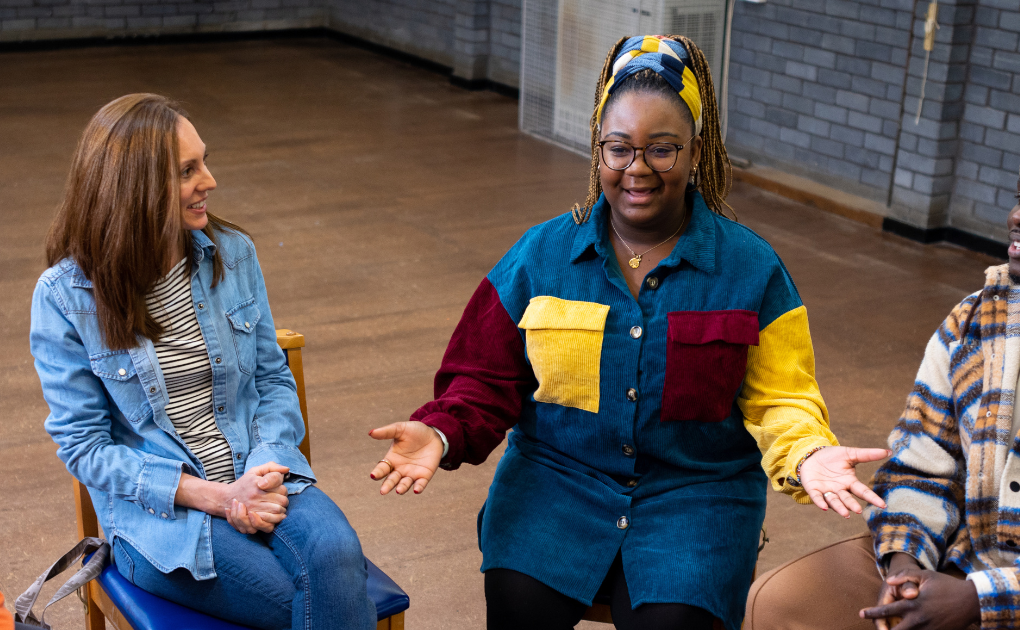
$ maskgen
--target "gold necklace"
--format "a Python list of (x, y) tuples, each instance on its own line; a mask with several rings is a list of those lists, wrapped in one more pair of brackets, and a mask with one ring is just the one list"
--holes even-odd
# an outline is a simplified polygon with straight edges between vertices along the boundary
[(639, 268), (643, 256), (664, 244), (677, 235), (685, 227), (690, 214), (688, 211), (685, 215), (680, 227), (669, 237), (655, 246), (638, 255), (623, 238), (615, 227), (612, 215), (610, 219), (611, 226), (614, 232), (632, 255), (632, 257), (628, 262), (629, 266), (634, 269)]

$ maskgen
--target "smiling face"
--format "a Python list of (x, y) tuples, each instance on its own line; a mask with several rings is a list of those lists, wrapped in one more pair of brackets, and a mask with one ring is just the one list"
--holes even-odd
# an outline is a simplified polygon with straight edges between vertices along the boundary
[(671, 226), (675, 229), (677, 219), (683, 215), (685, 193), (693, 165), (700, 161), (702, 141), (700, 137), (691, 138), (693, 130), (676, 103), (662, 95), (648, 92), (628, 92), (618, 96), (604, 115), (601, 128), (601, 140), (620, 140), (638, 148), (656, 142), (686, 144), (679, 152), (676, 163), (670, 171), (656, 172), (650, 169), (640, 154), (635, 156), (633, 163), (623, 171), (615, 171), (600, 163), (599, 170), (603, 192), (612, 209), (614, 220), (638, 230), (657, 231)]
[(1008, 267), (1010, 275), (1015, 278), (1020, 278), (1020, 179), (1018, 179), (1017, 186), (1017, 195), (1018, 202), (1012, 209), (1007, 219), (1007, 225), (1009, 232), (1009, 236), (1010, 244), (1007, 251), (1009, 260)]
[(177, 124), (180, 162), (180, 199), (183, 227), (187, 230), (199, 230), (207, 226), (208, 220), (206, 213), (207, 199), (210, 192), (216, 188), (216, 182), (206, 165), (206, 147), (191, 122), (185, 118), (180, 117)]

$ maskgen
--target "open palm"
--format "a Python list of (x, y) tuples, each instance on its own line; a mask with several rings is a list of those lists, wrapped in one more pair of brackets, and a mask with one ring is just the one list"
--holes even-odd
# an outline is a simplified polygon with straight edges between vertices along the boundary
[(814, 503), (823, 510), (831, 508), (848, 519), (851, 511), (859, 514), (863, 511), (855, 496), (881, 508), (887, 507), (885, 502), (866, 485), (857, 478), (855, 467), (859, 463), (882, 460), (890, 455), (889, 450), (872, 448), (866, 449), (837, 446), (831, 446), (820, 450), (802, 462), (799, 476), (802, 486)]
[(380, 492), (385, 495), (395, 488), (397, 494), (404, 494), (413, 486), (415, 494), (420, 494), (436, 472), (443, 454), (443, 444), (437, 433), (430, 427), (420, 422), (399, 422), (372, 430), (369, 434), (372, 438), (379, 440), (392, 440), (391, 446), (384, 457), (374, 468), (369, 476), (376, 480), (383, 479)]

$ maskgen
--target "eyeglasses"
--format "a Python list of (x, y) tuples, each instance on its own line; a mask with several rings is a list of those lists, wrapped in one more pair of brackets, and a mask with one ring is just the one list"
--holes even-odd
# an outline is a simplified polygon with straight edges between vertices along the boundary
[(693, 140), (693, 137), (684, 144), (666, 143), (661, 142), (648, 144), (643, 147), (635, 147), (623, 141), (611, 140), (601, 141), (597, 143), (602, 161), (609, 169), (617, 171), (624, 171), (632, 165), (636, 157), (637, 151), (641, 151), (643, 159), (648, 167), (655, 172), (666, 172), (671, 170), (675, 165), (680, 151)]

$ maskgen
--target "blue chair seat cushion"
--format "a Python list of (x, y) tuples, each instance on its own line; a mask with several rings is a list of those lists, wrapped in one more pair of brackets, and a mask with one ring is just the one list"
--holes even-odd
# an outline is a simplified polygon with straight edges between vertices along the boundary
[[(244, 627), (210, 616), (153, 595), (132, 584), (119, 573), (112, 560), (97, 579), (103, 590), (135, 630), (178, 630), (184, 628), (191, 630), (249, 630)], [(409, 597), (398, 585), (370, 561), (366, 560), (368, 569), (368, 595), (376, 605), (378, 619), (381, 620), (406, 610), (409, 606)]]

